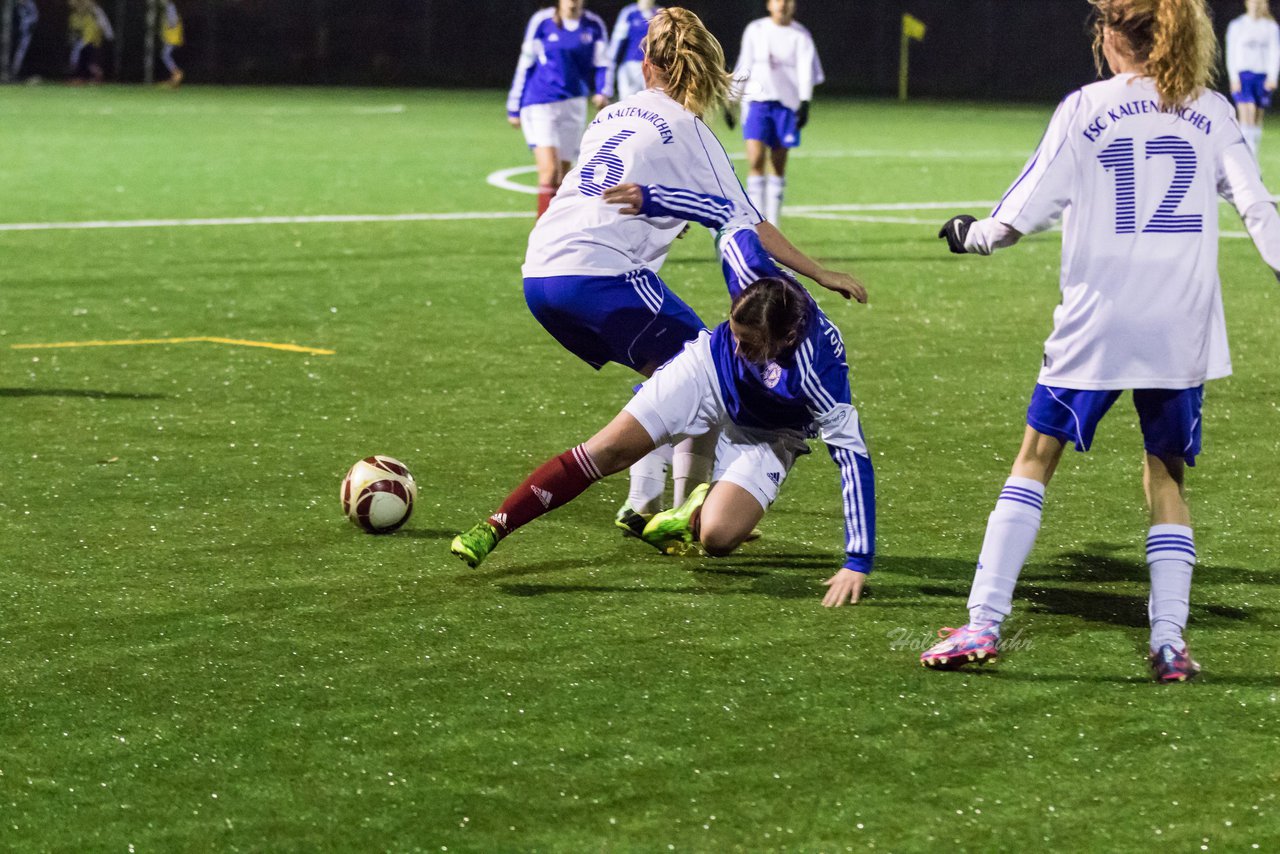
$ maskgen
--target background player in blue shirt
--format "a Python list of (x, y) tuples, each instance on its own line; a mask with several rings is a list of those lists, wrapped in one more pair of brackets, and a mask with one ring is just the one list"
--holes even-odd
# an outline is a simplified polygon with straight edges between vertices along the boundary
[[(675, 544), (698, 543), (710, 556), (728, 555), (747, 539), (774, 499), (797, 457), (808, 452), (806, 438), (821, 435), (840, 473), (846, 552), (843, 567), (827, 580), (826, 607), (857, 601), (873, 562), (875, 535), (874, 475), (858, 415), (851, 401), (844, 344), (839, 331), (792, 276), (777, 266), (762, 246), (753, 226), (735, 225), (721, 232), (718, 241), (726, 282), (733, 300), (729, 321), (701, 334), (651, 377), (611, 423), (586, 442), (544, 463), (511, 494), (494, 514), (454, 539), (450, 550), (474, 568), (509, 533), (583, 493), (594, 481), (628, 467), (663, 444), (720, 430), (713, 485), (698, 487), (681, 507), (655, 515), (643, 531), (644, 540), (668, 553)], [(712, 228), (738, 221), (728, 200), (677, 189), (627, 184), (606, 190), (605, 201), (626, 205), (621, 212), (649, 217), (680, 217)]]
[(17, 20), (18, 40), (12, 59), (10, 71), (12, 80), (18, 80), (28, 51), (39, 16), (38, 8), (33, 0), (18, 0), (15, 10)]
[(609, 68), (607, 57), (608, 32), (603, 21), (597, 14), (585, 11), (585, 0), (559, 0), (555, 7), (539, 11), (529, 20), (507, 104), (508, 121), (514, 126), (522, 129), (529, 147), (533, 149), (538, 172), (538, 217), (545, 211), (571, 165), (577, 158), (580, 140), (586, 121), (588, 96), (598, 110), (606, 105)]
[(648, 31), (649, 22), (658, 9), (655, 0), (639, 0), (622, 8), (616, 20), (608, 52), (611, 74), (610, 82), (605, 94), (613, 95), (616, 87), (616, 96), (620, 100), (646, 88), (641, 68), (644, 57), (643, 41)]

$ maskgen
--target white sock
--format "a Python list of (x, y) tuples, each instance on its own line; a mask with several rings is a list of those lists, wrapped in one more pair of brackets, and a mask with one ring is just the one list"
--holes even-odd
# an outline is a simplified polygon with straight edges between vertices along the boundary
[(692, 490), (697, 486), (710, 480), (714, 461), (714, 454), (719, 435), (718, 430), (703, 435), (686, 439), (675, 447), (672, 465), (672, 472), (674, 489), (673, 506), (678, 507), (683, 504)]
[(765, 208), (763, 212), (767, 220), (775, 226), (780, 222), (780, 218), (785, 188), (785, 178), (777, 175), (766, 175), (765, 200)]
[(1262, 127), (1259, 125), (1252, 125), (1242, 128), (1246, 143), (1257, 157), (1262, 134)]
[(754, 207), (763, 215), (765, 211), (765, 196), (766, 176), (762, 175), (748, 175), (747, 184), (747, 192), (749, 200)]
[(1185, 649), (1185, 642), (1182, 636), (1188, 620), (1190, 591), (1193, 568), (1196, 558), (1192, 529), (1184, 525), (1163, 524), (1150, 527), (1146, 545), (1151, 584), (1149, 603), (1149, 616), (1151, 628), (1150, 648), (1153, 652), (1167, 643), (1179, 649)]
[(635, 512), (645, 516), (649, 516), (661, 509), (667, 478), (667, 472), (672, 460), (673, 448), (668, 444), (655, 449), (632, 466), (629, 471), (630, 485), (627, 504)]
[(1037, 481), (1019, 477), (1008, 477), (989, 519), (968, 604), (971, 628), (990, 621), (1000, 623), (1011, 612), (1013, 591), (1022, 567), (1031, 551), (1040, 527), (1045, 486)]

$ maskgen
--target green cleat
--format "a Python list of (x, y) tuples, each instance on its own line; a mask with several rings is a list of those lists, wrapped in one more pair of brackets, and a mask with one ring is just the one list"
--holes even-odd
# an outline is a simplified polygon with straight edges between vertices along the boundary
[(622, 531), (623, 536), (640, 538), (649, 518), (631, 509), (629, 505), (625, 503), (619, 508), (613, 524)]
[(482, 521), (468, 530), (454, 537), (451, 544), (450, 551), (472, 568), (476, 568), (497, 545), (499, 539), (496, 529), (486, 521)]
[(648, 522), (641, 533), (641, 539), (668, 555), (681, 555), (691, 551), (694, 544), (692, 525), (693, 518), (700, 510), (710, 489), (710, 484), (704, 483), (696, 487), (680, 507), (656, 513)]

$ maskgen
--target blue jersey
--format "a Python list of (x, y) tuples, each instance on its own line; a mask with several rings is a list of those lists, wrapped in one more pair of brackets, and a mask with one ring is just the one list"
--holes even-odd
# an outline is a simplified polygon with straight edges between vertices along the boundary
[[(762, 367), (736, 356), (736, 345), (727, 320), (712, 330), (710, 344), (721, 397), (732, 422), (748, 430), (793, 433), (806, 438), (821, 437), (840, 472), (846, 536), (846, 568), (869, 573), (874, 552), (875, 510), (873, 470), (857, 412), (852, 403), (845, 347), (841, 334), (806, 291), (807, 308), (804, 337), (792, 352)], [(656, 185), (643, 186), (640, 215), (677, 217), (719, 230), (718, 241), (726, 284), (734, 298), (748, 285), (765, 276), (795, 280), (791, 274), (778, 266), (761, 244), (753, 226), (743, 225), (743, 218), (729, 199)]]
[(20, 0), (15, 8), (18, 26), (21, 33), (24, 37), (30, 34), (38, 20), (39, 15), (38, 8), (33, 0)]
[(528, 24), (519, 61), (507, 102), (509, 116), (517, 116), (521, 108), (531, 105), (553, 103), (606, 91), (608, 83), (607, 30), (602, 18), (586, 10), (573, 28), (556, 24), (553, 8), (535, 13)]
[(661, 7), (656, 6), (647, 13), (641, 10), (638, 5), (633, 3), (623, 8), (616, 21), (609, 49), (610, 63), (639, 62), (645, 58), (641, 43), (647, 34), (650, 20)]

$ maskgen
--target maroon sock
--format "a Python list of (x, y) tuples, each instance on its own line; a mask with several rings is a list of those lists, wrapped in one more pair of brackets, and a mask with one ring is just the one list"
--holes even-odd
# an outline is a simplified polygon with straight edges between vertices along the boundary
[(550, 203), (556, 192), (556, 188), (548, 185), (539, 185), (538, 190), (538, 198), (536, 218), (540, 218), (545, 213), (548, 208)]
[(507, 497), (499, 510), (487, 519), (497, 530), (500, 538), (505, 538), (508, 534), (550, 511), (574, 499), (602, 476), (582, 444), (544, 463)]

